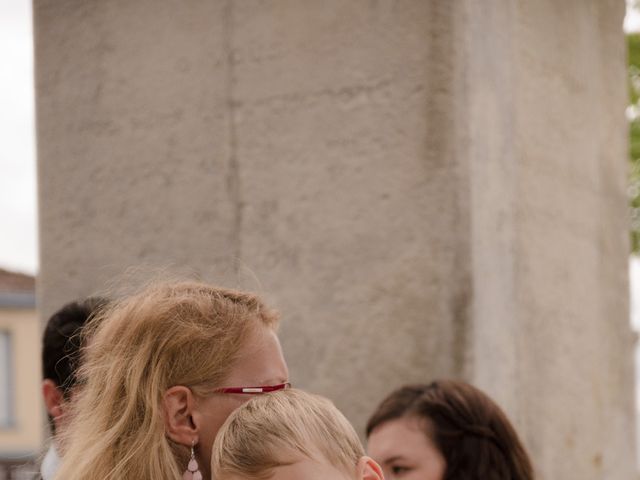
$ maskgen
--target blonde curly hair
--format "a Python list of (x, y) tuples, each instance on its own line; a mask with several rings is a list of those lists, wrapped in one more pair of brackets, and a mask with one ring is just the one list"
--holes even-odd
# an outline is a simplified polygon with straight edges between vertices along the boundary
[(174, 443), (166, 436), (162, 410), (162, 396), (167, 389), (176, 385), (188, 386), (196, 396), (205, 396), (222, 381), (229, 372), (250, 332), (259, 325), (276, 328), (278, 315), (253, 294), (220, 288), (197, 282), (157, 284), (112, 305), (86, 328), (87, 346), (79, 373), (80, 388), (73, 405), (72, 420), (64, 441), (66, 448), (62, 466), (55, 479), (60, 480), (115, 480), (130, 479), (143, 480), (180, 479), (188, 457), (187, 447)]

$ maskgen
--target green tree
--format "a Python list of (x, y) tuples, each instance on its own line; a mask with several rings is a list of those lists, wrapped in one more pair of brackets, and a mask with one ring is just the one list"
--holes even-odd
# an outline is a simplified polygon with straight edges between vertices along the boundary
[(629, 190), (631, 211), (631, 233), (632, 251), (635, 253), (640, 253), (640, 33), (635, 33), (627, 35), (628, 51), (628, 83), (630, 103), (627, 113), (630, 124), (630, 146), (629, 150), (630, 166), (630, 186)]

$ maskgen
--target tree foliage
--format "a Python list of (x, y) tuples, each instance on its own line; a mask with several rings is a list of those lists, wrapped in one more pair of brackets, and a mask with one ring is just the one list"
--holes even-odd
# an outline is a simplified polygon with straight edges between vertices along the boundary
[(640, 33), (627, 34), (628, 54), (628, 84), (630, 104), (627, 111), (627, 115), (630, 125), (630, 143), (629, 148), (630, 170), (630, 178), (629, 191), (631, 211), (631, 235), (632, 251), (640, 254)]

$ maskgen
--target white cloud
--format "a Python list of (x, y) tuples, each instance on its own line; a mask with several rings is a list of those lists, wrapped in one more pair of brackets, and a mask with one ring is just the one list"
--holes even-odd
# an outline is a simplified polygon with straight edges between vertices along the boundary
[(0, 0), (0, 89), (0, 192), (0, 266), (32, 273), (37, 270), (37, 227), (34, 107), (32, 26), (30, 0)]
[(626, 5), (627, 5), (625, 18), (624, 19), (623, 28), (626, 33), (639, 32), (640, 30), (640, 11), (634, 4), (633, 0), (627, 0)]

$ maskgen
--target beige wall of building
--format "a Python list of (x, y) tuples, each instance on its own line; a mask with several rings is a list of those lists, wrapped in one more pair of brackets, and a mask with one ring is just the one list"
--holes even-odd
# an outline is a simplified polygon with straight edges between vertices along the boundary
[(504, 405), (530, 448), (541, 478), (628, 479), (635, 475), (631, 332), (628, 325), (626, 175), (624, 4), (623, 0), (553, 1), (350, 1), (302, 2), (295, 0), (166, 2), (110, 0), (97, 2), (34, 0), (41, 247), (40, 299), (43, 319), (68, 300), (97, 292), (132, 265), (189, 269), (207, 280), (261, 290), (283, 311), (282, 339), (295, 384), (331, 396), (360, 430), (375, 404), (394, 386), (441, 376), (459, 376), (480, 385)]
[(11, 393), (13, 397), (14, 424), (6, 429), (0, 428), (0, 459), (12, 458), (26, 460), (30, 457), (39, 454), (43, 442), (42, 427), (43, 423), (42, 404), (40, 389), (41, 370), (40, 363), (40, 325), (36, 311), (32, 308), (26, 309), (4, 308), (0, 306), (0, 332), (8, 332), (12, 346), (12, 359), (11, 364), (14, 368), (12, 375), (14, 389)]

